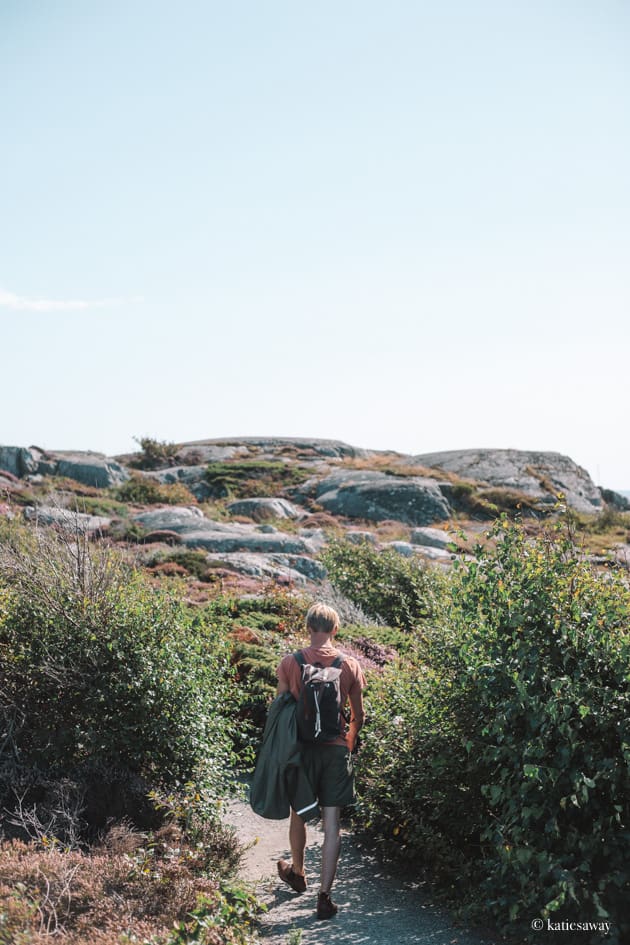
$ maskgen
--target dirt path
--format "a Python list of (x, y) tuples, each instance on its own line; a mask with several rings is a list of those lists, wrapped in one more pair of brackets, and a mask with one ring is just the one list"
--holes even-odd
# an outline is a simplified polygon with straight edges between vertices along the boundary
[(339, 906), (339, 914), (328, 922), (318, 922), (314, 916), (323, 836), (319, 824), (309, 825), (306, 865), (310, 886), (305, 894), (297, 895), (277, 878), (276, 861), (281, 857), (290, 859), (287, 843), (288, 821), (267, 821), (254, 814), (247, 803), (239, 801), (231, 804), (227, 818), (236, 827), (242, 842), (254, 844), (247, 852), (241, 872), (242, 877), (253, 884), (268, 909), (261, 922), (261, 941), (270, 945), (289, 945), (291, 930), (301, 930), (301, 938), (293, 937), (302, 945), (363, 945), (499, 945), (496, 939), (481, 936), (456, 926), (442, 910), (432, 906), (429, 893), (418, 884), (402, 880), (387, 872), (373, 856), (358, 847), (351, 834), (343, 832), (341, 857), (333, 897)]

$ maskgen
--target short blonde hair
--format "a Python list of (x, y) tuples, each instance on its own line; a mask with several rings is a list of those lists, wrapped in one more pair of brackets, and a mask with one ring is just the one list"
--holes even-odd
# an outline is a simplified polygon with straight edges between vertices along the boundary
[(340, 621), (337, 612), (332, 608), (322, 603), (315, 603), (309, 609), (306, 616), (306, 626), (309, 631), (315, 633), (319, 633), (332, 634), (339, 626)]

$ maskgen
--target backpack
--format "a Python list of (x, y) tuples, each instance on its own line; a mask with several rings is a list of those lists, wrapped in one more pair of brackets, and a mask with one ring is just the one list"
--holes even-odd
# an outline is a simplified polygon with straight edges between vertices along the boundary
[(299, 651), (293, 655), (302, 670), (302, 684), (297, 703), (296, 716), (299, 739), (304, 742), (315, 743), (331, 742), (341, 734), (342, 707), (341, 702), (340, 679), (343, 656), (338, 656), (330, 667), (324, 667), (320, 664), (310, 664), (306, 662), (303, 652)]

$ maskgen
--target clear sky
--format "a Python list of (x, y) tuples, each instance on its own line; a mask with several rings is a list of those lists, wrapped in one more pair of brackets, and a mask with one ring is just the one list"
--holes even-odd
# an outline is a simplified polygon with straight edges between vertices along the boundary
[(569, 454), (605, 486), (630, 489), (628, 420), (630, 332), (630, 5), (624, 0), (228, 0), (0, 0), (0, 391), (0, 443), (124, 452), (143, 434), (174, 441), (239, 435), (334, 436), (357, 445), (416, 453), (471, 447), (553, 450)]

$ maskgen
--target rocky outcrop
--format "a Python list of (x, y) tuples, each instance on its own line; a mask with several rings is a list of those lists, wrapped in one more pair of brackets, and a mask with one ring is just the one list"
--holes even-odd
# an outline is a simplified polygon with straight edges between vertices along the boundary
[(366, 470), (341, 470), (321, 479), (310, 480), (294, 491), (294, 499), (311, 497), (329, 513), (372, 521), (393, 519), (412, 525), (424, 525), (448, 519), (451, 511), (448, 502), (436, 481), (421, 477), (393, 476), (382, 472)]
[(535, 452), (500, 449), (479, 449), (423, 454), (414, 457), (414, 461), (420, 465), (452, 473), (461, 478), (485, 483), (491, 486), (517, 490), (536, 498), (546, 505), (556, 505), (558, 493), (563, 494), (568, 505), (577, 511), (591, 513), (601, 510), (603, 503), (601, 494), (586, 471), (566, 456), (551, 452)]
[(600, 488), (600, 492), (605, 503), (617, 511), (625, 511), (630, 510), (630, 501), (626, 494), (603, 488)]
[(27, 507), (24, 511), (24, 517), (29, 521), (42, 525), (55, 525), (66, 531), (84, 533), (93, 533), (106, 530), (111, 525), (111, 519), (103, 516), (98, 516), (82, 513), (69, 509), (41, 506), (35, 507)]
[(305, 585), (307, 581), (320, 582), (326, 578), (326, 569), (318, 562), (307, 556), (275, 553), (245, 553), (233, 552), (207, 555), (209, 562), (214, 565), (219, 564), (245, 575), (262, 578), (271, 578), (277, 581), (299, 585)]
[(179, 447), (178, 456), (184, 451), (198, 450), (208, 447), (214, 448), (218, 447), (238, 449), (244, 447), (252, 447), (268, 452), (276, 453), (283, 449), (293, 450), (297, 453), (303, 452), (306, 459), (309, 455), (330, 458), (347, 458), (366, 457), (372, 455), (372, 451), (354, 447), (342, 441), (327, 439), (299, 438), (286, 437), (240, 437), (203, 440), (183, 444)]
[(86, 485), (101, 488), (106, 488), (121, 484), (129, 478), (127, 470), (115, 460), (100, 453), (89, 451), (45, 451), (33, 446), (27, 448), (7, 446), (0, 446), (0, 470), (5, 470), (21, 478), (28, 476), (39, 475), (66, 477)]
[(282, 519), (297, 520), (305, 515), (305, 510), (282, 498), (264, 497), (240, 499), (227, 504), (227, 509), (231, 514), (248, 516), (257, 521), (261, 521), (273, 519)]
[(218, 553), (233, 553), (237, 552), (271, 554), (276, 553), (299, 555), (313, 555), (317, 549), (317, 544), (311, 537), (307, 538), (300, 535), (288, 534), (274, 529), (271, 533), (260, 529), (265, 527), (235, 523), (218, 522), (206, 519), (200, 509), (181, 507), (152, 510), (135, 515), (134, 521), (150, 532), (162, 531), (166, 530), (180, 535), (184, 545)]
[(411, 543), (416, 545), (441, 549), (447, 549), (454, 539), (452, 535), (440, 529), (436, 529), (424, 527), (425, 528), (417, 528), (412, 530), (410, 538)]

